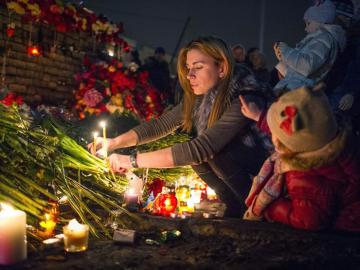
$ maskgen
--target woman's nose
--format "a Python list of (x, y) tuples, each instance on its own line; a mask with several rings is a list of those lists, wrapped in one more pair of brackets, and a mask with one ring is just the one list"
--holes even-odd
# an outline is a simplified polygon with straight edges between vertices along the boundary
[(191, 80), (190, 79), (190, 78), (194, 78), (195, 76), (194, 70), (193, 69), (189, 69), (187, 76), (187, 79)]

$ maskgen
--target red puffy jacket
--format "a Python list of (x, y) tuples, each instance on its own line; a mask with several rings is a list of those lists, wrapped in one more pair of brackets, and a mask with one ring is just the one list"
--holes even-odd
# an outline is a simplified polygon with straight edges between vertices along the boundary
[[(321, 160), (323, 166), (315, 168), (310, 167), (305, 171), (290, 171), (285, 173), (285, 184), (287, 191), (287, 196), (280, 197), (270, 204), (264, 213), (265, 217), (269, 220), (280, 222), (300, 229), (315, 230), (331, 227), (342, 230), (353, 231), (360, 231), (360, 149), (352, 136), (348, 136), (345, 145), (340, 149), (335, 149), (333, 153), (329, 152), (328, 156), (331, 161), (331, 155), (338, 151), (339, 154), (337, 158), (329, 163), (325, 160)], [(266, 121), (266, 117), (261, 117), (258, 125), (264, 132), (269, 131)], [(314, 157), (324, 159), (324, 155), (320, 157)]]

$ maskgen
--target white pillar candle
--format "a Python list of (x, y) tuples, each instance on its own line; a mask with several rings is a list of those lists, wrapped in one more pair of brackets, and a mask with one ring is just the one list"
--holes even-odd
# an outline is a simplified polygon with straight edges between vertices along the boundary
[(76, 219), (72, 219), (69, 223), (69, 224), (63, 227), (64, 239), (64, 247), (67, 252), (80, 252), (86, 250), (88, 246), (89, 227), (88, 225), (80, 224)]
[(97, 147), (95, 146), (97, 146), (97, 142), (98, 132), (94, 132), (93, 135), (93, 147), (92, 151), (93, 150), (92, 154), (95, 155), (97, 151)]
[(27, 258), (27, 250), (26, 227), (26, 215), (24, 211), (16, 210), (9, 206), (1, 203), (0, 218), (0, 265), (9, 265), (17, 263)]
[(104, 158), (107, 158), (108, 155), (107, 150), (107, 144), (106, 129), (106, 122), (101, 120), (100, 125), (102, 128), (103, 136), (103, 140), (102, 147), (104, 152), (103, 155), (104, 153)]

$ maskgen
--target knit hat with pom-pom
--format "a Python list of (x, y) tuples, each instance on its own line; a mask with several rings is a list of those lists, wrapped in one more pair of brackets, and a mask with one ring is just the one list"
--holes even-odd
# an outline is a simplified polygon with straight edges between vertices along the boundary
[(296, 89), (286, 93), (270, 106), (267, 116), (267, 121), (272, 134), (276, 136), (280, 142), (293, 152), (307, 152), (316, 150), (321, 148), (335, 138), (337, 131), (337, 124), (328, 101), (320, 86), (316, 86), (313, 88), (308, 88), (304, 87)]

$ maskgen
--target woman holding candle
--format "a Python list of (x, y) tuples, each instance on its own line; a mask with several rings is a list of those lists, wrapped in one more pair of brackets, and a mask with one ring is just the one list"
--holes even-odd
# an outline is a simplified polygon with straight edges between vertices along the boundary
[[(184, 91), (184, 98), (183, 102), (159, 118), (142, 124), (127, 132), (112, 139), (107, 139), (107, 147), (109, 151), (119, 148), (133, 146), (150, 142), (160, 138), (174, 131), (180, 127), (187, 132), (194, 132), (195, 136), (191, 141), (177, 144), (171, 147), (156, 151), (131, 155), (111, 154), (109, 158), (111, 169), (116, 172), (120, 172), (125, 169), (141, 167), (146, 168), (165, 168), (190, 165), (204, 181), (216, 191), (222, 201), (227, 204), (227, 215), (234, 216), (240, 216), (245, 209), (244, 198), (250, 187), (250, 178), (257, 170), (267, 154), (263, 141), (259, 136), (252, 123), (242, 115), (238, 98), (239, 94), (246, 92), (246, 98), (262, 106), (264, 100), (259, 97), (260, 88), (250, 70), (244, 65), (235, 66), (231, 51), (223, 40), (213, 37), (205, 37), (192, 41), (180, 51), (177, 69), (180, 83)], [(98, 137), (97, 148), (101, 146), (102, 140)], [(93, 144), (88, 146), (93, 150)]]

